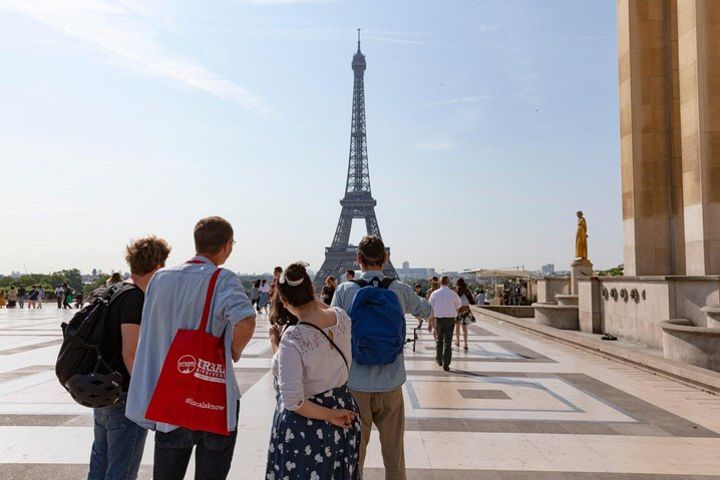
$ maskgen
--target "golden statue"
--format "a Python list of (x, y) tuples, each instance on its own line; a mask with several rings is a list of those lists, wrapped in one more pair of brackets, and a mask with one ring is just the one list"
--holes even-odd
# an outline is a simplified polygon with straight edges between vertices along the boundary
[(577, 225), (576, 242), (576, 258), (584, 259), (588, 258), (587, 228), (587, 224), (582, 211), (577, 212), (578, 221)]

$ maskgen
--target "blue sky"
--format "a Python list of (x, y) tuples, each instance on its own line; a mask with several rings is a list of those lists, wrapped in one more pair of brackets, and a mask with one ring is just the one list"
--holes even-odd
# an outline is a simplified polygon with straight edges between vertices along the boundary
[[(140, 0), (0, 0), (0, 161), (3, 195), (0, 270), (50, 271), (69, 267), (123, 269), (122, 248), (129, 239), (152, 233), (167, 238), (174, 248), (170, 262), (181, 262), (192, 254), (192, 225), (202, 216), (219, 213), (234, 224), (238, 245), (228, 267), (255, 273), (302, 258), (318, 269), (336, 228), (346, 176), (352, 94), (351, 58), (356, 48), (356, 27), (363, 29), (370, 171), (381, 231), (395, 262), (446, 269), (524, 266), (535, 269), (548, 261), (566, 269), (574, 253), (575, 209), (585, 210), (589, 225), (591, 260), (602, 269), (622, 262), (615, 2), (611, 0), (426, 0), (370, 1), (236, 0), (205, 2)], [(357, 240), (363, 232), (356, 227), (351, 238)]]

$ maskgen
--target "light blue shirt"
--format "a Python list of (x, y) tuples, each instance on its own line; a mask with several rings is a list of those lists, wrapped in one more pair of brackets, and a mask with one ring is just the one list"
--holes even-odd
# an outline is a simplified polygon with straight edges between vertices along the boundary
[[(406, 377), (404, 362), (404, 355), (400, 354), (393, 363), (386, 365), (358, 365), (352, 361), (348, 382), (348, 387), (353, 390), (365, 392), (387, 392), (399, 388), (405, 383)], [(402, 308), (405, 313), (414, 315), (424, 319), (432, 315), (432, 308), (426, 300), (418, 296), (412, 287), (396, 279), (388, 288), (398, 296)], [(345, 282), (338, 286), (331, 304), (349, 312), (355, 296), (360, 289), (360, 285), (350, 282)], [(381, 280), (385, 278), (381, 271), (366, 271), (360, 276), (361, 280), (369, 281), (376, 277)]]
[[(167, 433), (179, 427), (173, 425), (154, 422), (144, 417), (153, 394), (168, 351), (177, 331), (181, 329), (198, 329), (210, 279), (217, 267), (203, 256), (196, 256), (191, 260), (202, 263), (187, 263), (159, 270), (153, 276), (146, 291), (142, 316), (140, 336), (129, 387), (125, 416), (142, 427)], [(233, 327), (240, 321), (255, 316), (255, 312), (238, 277), (229, 270), (223, 270), (218, 278), (212, 303), (209, 324), (211, 333), (217, 337), (224, 336), (226, 362), (227, 410), (228, 431), (236, 430), (238, 401), (241, 395), (233, 371), (232, 350)]]

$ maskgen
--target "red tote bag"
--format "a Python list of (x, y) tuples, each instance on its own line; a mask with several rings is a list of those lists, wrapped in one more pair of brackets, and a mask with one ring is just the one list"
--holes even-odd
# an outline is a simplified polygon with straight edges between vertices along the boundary
[(179, 426), (187, 429), (229, 435), (227, 427), (226, 364), (224, 337), (216, 337), (206, 332), (215, 286), (221, 269), (217, 269), (211, 277), (207, 292), (200, 325), (197, 330), (178, 330), (166, 356), (156, 387), (145, 415), (147, 419)]

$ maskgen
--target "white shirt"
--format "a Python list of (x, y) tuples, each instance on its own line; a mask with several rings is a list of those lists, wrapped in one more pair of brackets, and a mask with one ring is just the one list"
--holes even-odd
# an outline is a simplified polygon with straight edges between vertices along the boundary
[[(344, 385), (348, 379), (348, 368), (339, 352), (335, 350), (325, 336), (309, 325), (289, 326), (282, 336), (279, 347), (272, 360), (272, 371), (277, 380), (282, 401), (286, 409), (293, 411), (301, 407), (306, 399), (318, 394)], [(350, 318), (341, 308), (333, 307), (337, 320), (336, 324), (324, 329), (327, 334), (332, 333), (331, 337), (350, 364), (352, 355), (350, 341), (351, 327)]]
[(433, 308), (433, 313), (436, 318), (456, 318), (459, 309), (462, 305), (459, 297), (456, 292), (444, 285), (430, 295), (429, 302)]

